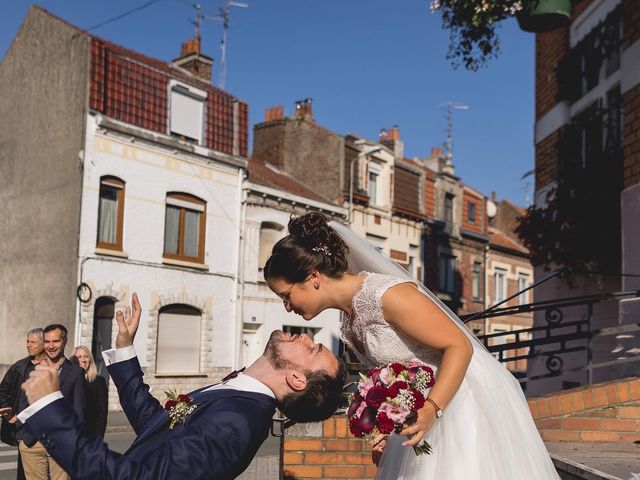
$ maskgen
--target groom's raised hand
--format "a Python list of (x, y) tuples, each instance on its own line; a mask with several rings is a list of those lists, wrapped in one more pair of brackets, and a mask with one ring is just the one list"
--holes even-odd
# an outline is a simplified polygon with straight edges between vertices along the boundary
[(132, 345), (138, 328), (142, 310), (136, 293), (133, 293), (132, 298), (131, 307), (127, 306), (124, 313), (119, 309), (116, 313), (116, 319), (119, 328), (116, 340), (116, 348), (124, 348)]

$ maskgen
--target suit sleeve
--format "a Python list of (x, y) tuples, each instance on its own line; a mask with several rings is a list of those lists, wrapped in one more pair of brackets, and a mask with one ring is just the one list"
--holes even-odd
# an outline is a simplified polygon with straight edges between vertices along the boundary
[(96, 433), (102, 438), (104, 438), (106, 429), (108, 409), (108, 392), (106, 382), (104, 378), (98, 375), (94, 381), (96, 384), (96, 394), (95, 398), (96, 404)]
[[(32, 416), (26, 423), (26, 427), (37, 437), (60, 466), (75, 480), (117, 479), (122, 480), (191, 480), (223, 478), (232, 478), (239, 474), (237, 464), (255, 452), (268, 433), (270, 414), (258, 408), (240, 408), (236, 405), (208, 412), (189, 424), (189, 428), (159, 446), (143, 458), (135, 460), (109, 450), (106, 444), (97, 436), (89, 436), (82, 433), (82, 423), (70, 406), (62, 400), (57, 400)], [(264, 424), (257, 441), (255, 432), (257, 424)]]
[(71, 401), (74, 409), (81, 420), (85, 420), (86, 406), (86, 394), (84, 372), (80, 367), (74, 368), (74, 376), (72, 388), (72, 396)]
[(107, 367), (111, 377), (117, 389), (123, 411), (126, 415), (136, 434), (140, 435), (148, 421), (159, 411), (163, 409), (159, 402), (150, 394), (148, 385), (143, 382), (143, 374), (136, 356), (132, 359), (112, 364)]

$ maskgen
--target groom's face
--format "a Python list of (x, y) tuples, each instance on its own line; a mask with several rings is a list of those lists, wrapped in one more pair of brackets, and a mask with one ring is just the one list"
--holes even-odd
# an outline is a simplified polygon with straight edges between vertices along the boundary
[(333, 375), (338, 370), (338, 361), (331, 351), (323, 345), (319, 343), (314, 343), (309, 336), (305, 334), (299, 335), (293, 335), (277, 330), (272, 333), (264, 353), (275, 369), (299, 369), (305, 371), (314, 371), (323, 370)]

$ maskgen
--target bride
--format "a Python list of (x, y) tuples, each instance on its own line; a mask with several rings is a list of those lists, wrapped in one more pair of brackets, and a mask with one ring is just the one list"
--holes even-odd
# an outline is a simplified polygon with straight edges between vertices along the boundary
[[(532, 419), (524, 396), (516, 379), (483, 346), (458, 318), (425, 287), (408, 278), (404, 271), (346, 228), (333, 222), (331, 227), (321, 213), (311, 213), (289, 220), (289, 234), (275, 245), (264, 269), (265, 278), (271, 290), (281, 298), (287, 311), (301, 315), (306, 320), (310, 320), (329, 307), (342, 310), (341, 337), (362, 362), (370, 366), (413, 360), (419, 360), (431, 366), (436, 374), (436, 381), (415, 423), (407, 426), (400, 433), (380, 438), (373, 448), (374, 460), (379, 458), (377, 479), (496, 480), (542, 480), (559, 478)], [(433, 446), (433, 454), (416, 456), (411, 447), (424, 439)]]

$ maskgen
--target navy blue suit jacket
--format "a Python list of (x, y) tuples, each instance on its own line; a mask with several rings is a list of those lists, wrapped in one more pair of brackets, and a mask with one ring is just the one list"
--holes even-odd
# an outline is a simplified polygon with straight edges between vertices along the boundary
[(276, 405), (273, 398), (263, 394), (224, 389), (218, 389), (207, 392), (197, 391), (191, 394), (197, 407), (185, 422), (168, 429), (167, 412), (150, 394), (137, 359), (133, 358), (107, 367), (119, 393), (122, 406), (138, 437), (124, 455), (109, 451), (107, 446), (99, 437), (82, 434), (83, 423), (64, 399), (56, 400), (33, 415), (26, 422), (25, 427), (42, 442), (52, 456), (69, 475), (76, 480), (89, 479), (147, 480), (226, 479), (234, 478), (245, 470), (268, 435)]

